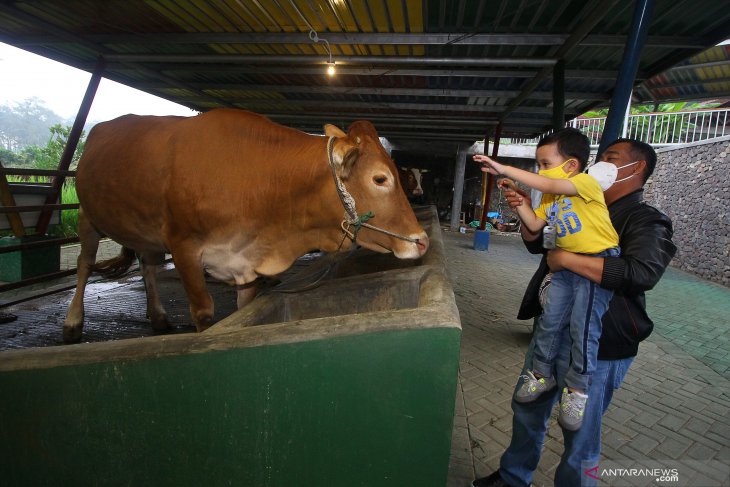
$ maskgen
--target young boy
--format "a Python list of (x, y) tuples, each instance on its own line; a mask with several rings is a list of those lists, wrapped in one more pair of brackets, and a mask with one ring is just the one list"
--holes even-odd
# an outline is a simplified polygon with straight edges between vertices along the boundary
[[(535, 236), (543, 230), (543, 245), (549, 249), (547, 229), (555, 234), (557, 247), (571, 252), (597, 256), (619, 256), (618, 236), (611, 223), (600, 185), (593, 177), (583, 173), (589, 155), (590, 147), (587, 137), (575, 129), (564, 129), (544, 137), (538, 144), (536, 155), (539, 174), (500, 164), (483, 155), (475, 155), (474, 160), (483, 164), (482, 171), (511, 178), (544, 193), (540, 205), (536, 210), (524, 205), (516, 208), (524, 230)], [(602, 317), (612, 296), (612, 292), (573, 272), (563, 270), (553, 274), (547, 293), (547, 299), (534, 339), (535, 345), (532, 366), (522, 377), (522, 385), (515, 390), (514, 399), (519, 402), (532, 402), (544, 392), (556, 386), (553, 367), (558, 347), (568, 345), (559, 343), (560, 329), (570, 325), (571, 347), (571, 362), (560, 403), (558, 419), (563, 428), (573, 431), (580, 428), (592, 374), (595, 369)], [(502, 179), (500, 186), (515, 185), (512, 181)]]

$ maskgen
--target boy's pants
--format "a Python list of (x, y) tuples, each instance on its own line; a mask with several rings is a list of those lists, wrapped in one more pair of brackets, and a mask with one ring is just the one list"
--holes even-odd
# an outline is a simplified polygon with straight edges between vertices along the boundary
[[(596, 367), (598, 344), (601, 333), (601, 320), (608, 308), (608, 304), (613, 295), (613, 291), (605, 289), (585, 278), (570, 271), (564, 270), (553, 274), (548, 292), (546, 305), (535, 334), (535, 349), (533, 359), (533, 371), (550, 378), (554, 373), (554, 362), (560, 348), (569, 346), (561, 338), (563, 329), (569, 326), (571, 341), (571, 358), (570, 367), (565, 377), (565, 384), (571, 388), (588, 391), (592, 375)], [(621, 253), (618, 248), (613, 248), (592, 256), (598, 257), (617, 256)]]

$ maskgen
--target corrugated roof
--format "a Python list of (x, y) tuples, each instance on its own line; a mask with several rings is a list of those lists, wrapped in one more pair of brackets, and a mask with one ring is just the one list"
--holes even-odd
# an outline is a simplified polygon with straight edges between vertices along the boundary
[(720, 45), (706, 50), (647, 80), (635, 92), (635, 98), (639, 101), (667, 102), (723, 98), (730, 98), (730, 45)]
[[(372, 120), (381, 134), (392, 139), (458, 141), (480, 139), (501, 120), (504, 136), (528, 136), (544, 132), (552, 124), (552, 70), (559, 59), (565, 62), (565, 114), (568, 119), (593, 107), (607, 104), (620, 66), (634, 7), (632, 0), (369, 0), (162, 0), (158, 1), (130, 0), (37, 0), (0, 2), (0, 41), (91, 71), (101, 55), (107, 63), (103, 76), (199, 110), (230, 105), (258, 112), (284, 124), (310, 131), (319, 131), (324, 123), (344, 123), (363, 118)], [(637, 84), (697, 55), (730, 35), (730, 8), (715, 0), (657, 0), (646, 46), (640, 64)], [(674, 68), (656, 87), (646, 84), (653, 97), (680, 97), (694, 89), (684, 85), (683, 68)], [(313, 42), (310, 27), (328, 43), (339, 74), (330, 78), (323, 72), (329, 56), (323, 42)], [(728, 93), (726, 70), (717, 83), (704, 84), (702, 89)], [(700, 80), (718, 66), (696, 66), (691, 72)]]

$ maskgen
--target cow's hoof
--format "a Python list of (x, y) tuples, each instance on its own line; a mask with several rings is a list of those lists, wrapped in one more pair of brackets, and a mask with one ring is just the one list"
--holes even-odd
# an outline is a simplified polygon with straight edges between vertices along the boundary
[(151, 319), (151, 325), (154, 331), (165, 331), (169, 329), (170, 325), (167, 319), (167, 315), (162, 315), (156, 318)]
[(195, 324), (196, 328), (196, 331), (199, 333), (204, 331), (209, 328), (213, 325), (213, 321), (212, 317), (208, 317), (198, 320), (199, 321)]
[(63, 339), (64, 343), (69, 344), (77, 343), (81, 341), (83, 326), (82, 324), (74, 325), (68, 325), (64, 324), (63, 331)]

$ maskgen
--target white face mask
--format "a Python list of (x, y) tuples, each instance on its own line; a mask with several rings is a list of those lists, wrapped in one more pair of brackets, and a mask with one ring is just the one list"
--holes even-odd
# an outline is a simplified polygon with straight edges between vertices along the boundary
[(586, 172), (598, 181), (603, 191), (605, 191), (614, 184), (629, 179), (636, 174), (633, 174), (619, 180), (615, 179), (617, 178), (618, 170), (627, 167), (637, 164), (639, 161), (633, 162), (618, 168), (613, 164), (605, 161), (598, 161), (587, 168)]

